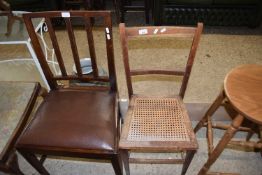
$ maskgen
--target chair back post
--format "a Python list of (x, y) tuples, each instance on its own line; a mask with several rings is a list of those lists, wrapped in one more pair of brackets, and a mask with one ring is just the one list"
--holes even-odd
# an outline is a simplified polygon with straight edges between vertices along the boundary
[(50, 87), (50, 89), (55, 89), (57, 88), (57, 84), (55, 80), (54, 82), (53, 75), (53, 74), (50, 69), (47, 62), (45, 61), (45, 57), (38, 39), (36, 33), (34, 32), (35, 30), (31, 20), (31, 16), (27, 14), (23, 14), (24, 21), (27, 28), (28, 33), (31, 40), (32, 44), (41, 67), (48, 83)]
[(106, 27), (107, 28), (109, 29), (109, 33), (105, 30), (106, 43), (106, 47), (108, 60), (108, 68), (109, 74), (110, 90), (113, 92), (117, 92), (117, 85), (116, 72), (114, 58), (114, 54), (113, 39), (112, 22), (111, 15), (111, 11), (110, 13), (109, 11), (110, 15), (105, 16), (104, 23)]
[[(116, 74), (115, 69), (113, 47), (112, 24), (111, 16), (111, 12), (107, 11), (72, 11), (64, 12), (55, 11), (51, 12), (46, 12), (28, 13), (23, 15), (28, 31), (30, 37), (32, 41), (32, 44), (44, 73), (47, 80), (51, 89), (57, 89), (58, 87), (57, 80), (76, 80), (86, 82), (90, 81), (94, 81), (109, 82), (110, 86), (110, 91), (116, 92), (117, 90)], [(90, 19), (94, 17), (102, 17), (104, 21), (105, 32), (106, 48), (109, 77), (99, 76), (98, 73), (93, 35)], [(35, 34), (34, 28), (32, 22), (32, 18), (44, 18), (47, 26), (49, 35), (52, 43), (57, 60), (61, 73), (61, 75), (54, 75), (49, 67), (49, 66), (36, 33)], [(93, 72), (91, 75), (84, 75), (82, 71), (76, 40), (71, 20), (71, 18), (75, 18), (75, 17), (84, 19), (84, 25), (88, 43), (91, 60), (91, 64)], [(67, 74), (63, 59), (56, 35), (55, 30), (52, 24), (52, 18), (61, 18), (62, 16), (64, 20), (66, 25), (66, 31), (68, 35), (74, 63), (76, 68), (76, 75), (69, 75)], [(63, 13), (68, 13), (67, 16), (63, 17)]]
[(133, 94), (132, 82), (130, 72), (129, 60), (128, 51), (128, 45), (126, 32), (125, 25), (124, 23), (120, 23), (119, 25), (120, 33), (120, 37), (122, 48), (122, 52), (124, 64), (125, 72), (126, 76), (126, 80), (128, 92), (129, 100)]
[(198, 48), (199, 40), (200, 42), (200, 37), (202, 33), (203, 27), (203, 23), (198, 23), (197, 26), (193, 40), (190, 51), (188, 58), (188, 60), (186, 65), (185, 74), (183, 78), (182, 83), (179, 94), (179, 96), (183, 99), (184, 97), (188, 82), (191, 72), (195, 57), (197, 48)]
[[(127, 85), (129, 98), (133, 95), (132, 81), (131, 76), (144, 75), (151, 74), (170, 75), (183, 76), (182, 82), (179, 93), (179, 95), (183, 100), (187, 86), (192, 67), (196, 53), (197, 48), (199, 43), (201, 34), (203, 29), (203, 23), (198, 23), (197, 27), (183, 27), (163, 26), (157, 27), (159, 26), (136, 27), (125, 27), (124, 23), (119, 24), (120, 33), (120, 37), (122, 48), (122, 52), (125, 71)], [(165, 70), (157, 69), (153, 70), (147, 69), (130, 69), (129, 61), (128, 48), (128, 42), (129, 38), (146, 37), (150, 36), (151, 37), (160, 36), (162, 35), (168, 37), (191, 37), (193, 38), (188, 57), (186, 65), (182, 70), (176, 69), (178, 70)]]

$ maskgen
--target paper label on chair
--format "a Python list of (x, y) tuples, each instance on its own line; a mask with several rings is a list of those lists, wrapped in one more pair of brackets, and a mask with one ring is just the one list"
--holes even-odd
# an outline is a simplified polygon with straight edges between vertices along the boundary
[(162, 33), (166, 31), (166, 28), (163, 28), (163, 30), (162, 28), (160, 32)]
[(70, 17), (70, 12), (61, 12), (61, 16), (65, 18), (66, 18)]
[(105, 29), (107, 34), (109, 34), (109, 28), (107, 26), (106, 29)]
[(159, 29), (155, 29), (153, 33), (156, 34), (157, 34), (158, 30)]
[(148, 30), (146, 29), (141, 29), (137, 32), (139, 32), (139, 35), (143, 35), (148, 34)]
[(107, 34), (107, 39), (110, 40), (111, 39), (110, 34)]

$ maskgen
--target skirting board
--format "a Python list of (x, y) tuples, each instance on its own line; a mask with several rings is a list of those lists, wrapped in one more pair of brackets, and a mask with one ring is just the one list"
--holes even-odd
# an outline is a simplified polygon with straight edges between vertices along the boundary
[[(211, 104), (209, 103), (186, 103), (186, 108), (188, 112), (189, 116), (190, 117), (192, 121), (199, 121), (204, 115), (207, 110)], [(220, 107), (215, 113), (213, 117), (214, 119), (219, 121), (220, 120), (230, 120), (230, 118), (229, 116), (223, 107)], [(128, 107), (128, 100), (126, 99), (120, 99), (120, 109), (122, 117), (124, 118)]]

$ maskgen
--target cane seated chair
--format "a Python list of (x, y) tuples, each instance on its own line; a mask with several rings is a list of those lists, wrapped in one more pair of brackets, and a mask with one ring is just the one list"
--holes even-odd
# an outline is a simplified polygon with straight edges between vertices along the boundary
[[(42, 12), (25, 14), (23, 17), (31, 39), (33, 47), (51, 89), (38, 109), (33, 119), (17, 143), (17, 149), (32, 166), (41, 174), (49, 174), (42, 164), (47, 156), (59, 156), (110, 160), (114, 168), (115, 174), (122, 174), (120, 158), (118, 153), (119, 123), (117, 92), (115, 73), (113, 46), (111, 13), (107, 11), (82, 11), (58, 12)], [(51, 40), (61, 73), (56, 75), (53, 74), (49, 66), (36, 33), (35, 32), (31, 20), (35, 18), (44, 18), (46, 23)], [(92, 65), (93, 73), (88, 75), (82, 74), (82, 70), (80, 64), (79, 55), (75, 33), (71, 24), (71, 20), (76, 17), (83, 19), (85, 26), (84, 34), (86, 33)], [(102, 63), (107, 63), (108, 71), (108, 76), (102, 76), (98, 74), (96, 55), (94, 44), (93, 31), (90, 19), (94, 17), (101, 17), (103, 21), (102, 29), (104, 30), (106, 54), (104, 58), (108, 58)], [(57, 31), (53, 26), (51, 22), (52, 18), (61, 18), (65, 19), (66, 29), (65, 35), (68, 34), (68, 38), (72, 53), (73, 60), (76, 67), (77, 74), (70, 74), (64, 60), (65, 55), (62, 54), (61, 46), (61, 42), (66, 42), (64, 35), (63, 40), (58, 40)], [(102, 84), (105, 86), (86, 86), (80, 82), (78, 87), (73, 84), (62, 84), (57, 81), (76, 80), (82, 82), (108, 82)], [(40, 160), (37, 159), (36, 154), (43, 155)]]
[[(197, 141), (192, 128), (190, 120), (182, 100), (184, 96), (199, 41), (203, 26), (200, 22), (197, 27), (143, 27), (127, 27), (122, 23), (120, 26), (120, 34), (126, 77), (129, 99), (130, 103), (128, 109), (124, 122), (119, 145), (121, 150), (122, 156), (126, 171), (126, 174), (129, 174), (129, 162), (144, 163), (184, 163), (182, 173), (185, 174), (190, 163), (198, 146)], [(143, 69), (132, 69), (129, 63), (129, 51), (128, 42), (133, 38), (139, 38), (142, 37), (146, 38), (153, 37), (166, 37), (170, 38), (183, 37), (192, 37), (192, 43), (185, 68), (181, 70), (144, 69), (145, 65), (143, 65)], [(178, 76), (182, 76), (182, 83), (179, 94), (178, 96), (162, 97), (139, 95), (133, 93), (132, 77), (142, 75), (147, 75), (150, 74), (167, 75)], [(186, 152), (186, 157), (179, 159), (137, 159), (129, 157), (129, 151), (156, 152)]]
[[(203, 117), (199, 122), (194, 129), (195, 133), (199, 131), (203, 126), (207, 128), (206, 132), (208, 147), (208, 159), (201, 169), (198, 174), (203, 175), (207, 173), (209, 169), (212, 165), (219, 157), (228, 144), (232, 146), (251, 148), (256, 151), (262, 151), (262, 100), (262, 91), (261, 93), (262, 85), (262, 80), (261, 76), (262, 70), (262, 65), (243, 65), (235, 68), (228, 73), (225, 78), (222, 90), (216, 99), (212, 104)], [(213, 115), (219, 107), (225, 107), (231, 119), (232, 119), (231, 124), (221, 123), (223, 122), (218, 123), (213, 120)], [(225, 134), (220, 140), (218, 144), (214, 148), (213, 141), (213, 128), (216, 129), (226, 130)], [(239, 131), (247, 133), (246, 139), (233, 139), (234, 135)], [(254, 134), (257, 134), (259, 140), (250, 140)]]

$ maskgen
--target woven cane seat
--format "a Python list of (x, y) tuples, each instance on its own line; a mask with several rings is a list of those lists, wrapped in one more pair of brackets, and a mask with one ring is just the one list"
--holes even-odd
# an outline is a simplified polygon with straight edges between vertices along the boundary
[[(128, 112), (125, 122), (129, 125), (124, 128), (120, 142), (120, 147), (132, 146), (132, 148), (136, 147), (136, 143), (139, 143), (139, 147), (144, 144), (145, 147), (150, 147), (156, 145), (162, 144), (163, 142), (165, 143), (164, 147), (173, 147), (173, 142), (179, 143), (183, 147), (191, 146), (187, 143), (195, 143), (192, 145), (197, 146), (197, 144), (194, 136), (189, 118), (182, 101), (179, 97), (175, 98), (146, 97), (136, 96), (132, 98)], [(151, 142), (150, 146), (149, 145), (150, 141)], [(154, 145), (151, 144), (154, 142)]]
[(189, 137), (186, 129), (185, 122), (185, 118), (182, 111), (181, 107), (177, 99), (173, 98), (136, 98), (134, 104), (134, 110), (133, 110), (131, 123), (128, 136), (128, 140), (133, 141), (189, 141)]

